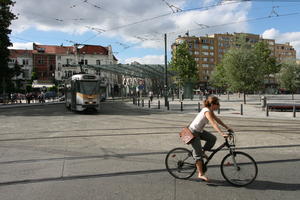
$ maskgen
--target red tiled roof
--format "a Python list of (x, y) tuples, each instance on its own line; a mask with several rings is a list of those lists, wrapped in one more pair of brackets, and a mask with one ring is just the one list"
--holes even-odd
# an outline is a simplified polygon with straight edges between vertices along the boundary
[(61, 54), (74, 53), (74, 47), (72, 46), (63, 46), (47, 45), (43, 45), (33, 44), (33, 53), (37, 53), (42, 52), (49, 54)]
[(108, 55), (108, 49), (102, 46), (90, 45), (84, 45), (83, 47), (79, 49), (79, 53), (82, 54), (95, 54)]
[(15, 58), (25, 56), (31, 56), (32, 54), (32, 50), (27, 50), (13, 49), (8, 50), (10, 51), (10, 56), (8, 57), (13, 58)]

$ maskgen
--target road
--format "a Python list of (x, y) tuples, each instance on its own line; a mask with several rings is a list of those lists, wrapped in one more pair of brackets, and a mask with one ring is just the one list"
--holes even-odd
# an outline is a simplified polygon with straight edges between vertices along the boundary
[[(107, 102), (103, 104), (101, 113), (74, 113), (66, 110), (62, 104), (14, 108), (0, 109), (0, 200), (51, 200), (55, 199), (74, 200), (90, 200), (95, 199), (104, 200), (161, 199), (165, 200), (184, 199), (220, 199), (224, 200), (255, 199), (291, 200), (298, 199), (300, 195), (300, 175), (299, 171), (300, 161), (299, 155), (300, 149), (300, 122), (295, 120), (285, 120), (230, 117), (220, 117), (235, 130), (238, 136), (237, 144), (240, 150), (248, 153), (254, 157), (258, 163), (259, 173), (256, 181), (247, 187), (239, 188), (229, 185), (222, 177), (218, 165), (226, 152), (221, 152), (213, 160), (207, 175), (211, 179), (210, 183), (200, 182), (194, 177), (189, 180), (175, 180), (165, 171), (164, 161), (167, 151), (178, 146), (191, 148), (182, 144), (178, 137), (178, 131), (194, 117), (196, 113), (163, 112), (154, 110), (145, 110), (131, 107), (121, 102)], [(222, 138), (218, 135), (217, 145), (222, 142)], [(208, 127), (208, 131), (212, 131), (212, 127)]]

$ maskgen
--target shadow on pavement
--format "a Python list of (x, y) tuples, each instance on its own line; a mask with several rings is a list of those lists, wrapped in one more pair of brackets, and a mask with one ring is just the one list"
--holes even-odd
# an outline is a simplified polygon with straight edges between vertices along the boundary
[[(249, 185), (245, 186), (244, 188), (256, 190), (270, 190), (289, 191), (298, 191), (300, 187), (300, 183), (287, 183), (270, 181), (256, 180), (254, 182)], [(221, 180), (211, 179), (209, 183), (207, 183), (208, 186), (217, 187), (221, 186), (224, 187), (237, 187), (230, 184), (224, 180)], [(204, 182), (200, 180), (195, 180), (193, 181), (200, 182)]]

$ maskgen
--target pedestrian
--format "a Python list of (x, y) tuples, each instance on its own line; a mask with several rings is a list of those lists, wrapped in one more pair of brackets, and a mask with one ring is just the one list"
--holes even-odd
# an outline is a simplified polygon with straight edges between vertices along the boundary
[[(193, 150), (193, 156), (196, 161), (196, 165), (198, 172), (198, 178), (205, 181), (209, 181), (208, 180), (203, 171), (203, 158), (208, 158), (205, 152), (211, 150), (215, 143), (217, 138), (212, 134), (204, 129), (205, 125), (209, 122), (217, 132), (219, 132), (224, 138), (229, 137), (219, 128), (218, 124), (222, 126), (229, 131), (233, 131), (229, 127), (222, 122), (214, 113), (214, 111), (219, 109), (220, 105), (218, 98), (214, 96), (210, 96), (205, 100), (203, 101), (204, 107), (191, 123), (189, 126), (189, 128), (195, 137), (191, 143)], [(202, 150), (201, 140), (207, 141), (206, 142)]]
[(153, 92), (151, 91), (149, 91), (149, 96), (151, 103), (153, 99)]

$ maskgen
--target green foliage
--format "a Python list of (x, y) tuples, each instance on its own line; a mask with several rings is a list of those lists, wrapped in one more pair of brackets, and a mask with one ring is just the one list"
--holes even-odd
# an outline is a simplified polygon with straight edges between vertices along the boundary
[(220, 89), (225, 90), (228, 88), (228, 84), (227, 80), (225, 76), (225, 70), (223, 64), (221, 63), (222, 64), (218, 64), (212, 74), (210, 80), (211, 84), (215, 87)]
[(32, 72), (31, 77), (31, 81), (36, 80), (38, 79), (37, 74), (36, 72)]
[(12, 32), (9, 28), (10, 25), (12, 20), (16, 19), (16, 17), (10, 10), (11, 6), (13, 6), (14, 2), (10, 0), (0, 0), (0, 56), (0, 83), (3, 83), (9, 81), (11, 77), (12, 77), (16, 74), (10, 74), (15, 72), (11, 70), (10, 70), (8, 66), (9, 56), (10, 53), (8, 47), (12, 45), (10, 41), (8, 35)]
[(234, 91), (238, 91), (246, 93), (258, 90), (263, 84), (264, 76), (261, 68), (254, 59), (255, 55), (251, 49), (241, 48), (235, 48), (230, 50), (227, 54), (226, 53), (222, 62), (224, 67), (225, 72), (225, 76), (230, 90)]
[(258, 63), (263, 69), (263, 73), (268, 76), (272, 74), (275, 74), (279, 72), (281, 67), (280, 64), (277, 64), (275, 56), (273, 56), (271, 55), (271, 51), (269, 48), (267, 43), (262, 41), (257, 43), (256, 43), (253, 50), (255, 55), (255, 59)]
[(264, 82), (265, 77), (269, 77), (269, 75), (277, 73), (280, 69), (280, 65), (277, 64), (275, 57), (271, 56), (271, 51), (268, 47), (268, 44), (264, 42), (259, 42), (254, 45), (246, 42), (244, 34), (237, 38), (234, 44), (224, 56), (221, 64), (217, 66), (212, 76), (212, 84), (216, 87), (223, 89), (228, 89), (233, 91), (237, 91), (247, 93), (257, 91), (263, 88)]
[(171, 66), (170, 70), (176, 73), (176, 77), (179, 82), (180, 85), (182, 85), (189, 82), (196, 82), (198, 79), (198, 70), (196, 66), (196, 62), (191, 54), (190, 54), (188, 46), (186, 42), (185, 42), (181, 44), (177, 46), (177, 47), (170, 63)]
[(294, 62), (290, 62), (292, 61), (288, 62), (282, 63), (282, 66), (279, 75), (278, 74), (280, 85), (281, 87), (286, 89), (292, 92), (293, 94), (300, 86), (300, 66)]
[(57, 92), (58, 91), (58, 87), (56, 85), (54, 86), (53, 86), (49, 88), (48, 87), (48, 91), (53, 91)]

